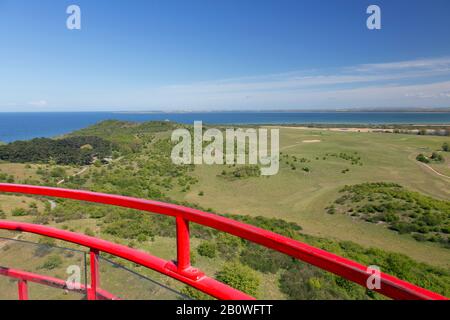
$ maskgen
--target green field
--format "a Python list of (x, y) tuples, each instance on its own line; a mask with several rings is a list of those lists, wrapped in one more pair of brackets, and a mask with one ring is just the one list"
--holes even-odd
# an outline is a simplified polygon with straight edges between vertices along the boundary
[[(370, 182), (397, 183), (407, 192), (414, 192), (448, 203), (450, 196), (450, 154), (442, 152), (445, 161), (427, 166), (415, 160), (418, 153), (429, 154), (439, 150), (448, 137), (424, 136), (405, 134), (358, 132), (339, 132), (330, 130), (280, 127), (281, 160), (279, 174), (268, 177), (233, 177), (233, 166), (175, 166), (170, 159), (171, 146), (168, 140), (171, 131), (176, 125), (169, 123), (148, 123), (140, 125), (110, 121), (80, 131), (71, 135), (95, 135), (112, 141), (117, 148), (115, 159), (109, 163), (97, 163), (87, 166), (58, 166), (51, 163), (29, 164), (0, 163), (0, 169), (4, 180), (55, 186), (62, 179), (66, 180), (59, 187), (81, 189), (128, 195), (195, 206), (220, 214), (247, 215), (253, 217), (275, 218), (301, 226), (293, 235), (298, 239), (367, 264), (377, 260), (377, 255), (383, 255), (385, 268), (398, 276), (402, 276), (401, 270), (394, 269), (396, 260), (412, 265), (420, 276), (414, 277), (412, 272), (405, 276), (415, 283), (427, 285), (429, 276), (434, 279), (430, 286), (448, 296), (450, 289), (447, 272), (450, 268), (450, 248), (444, 244), (428, 241), (418, 241), (409, 234), (401, 234), (388, 228), (384, 224), (367, 222), (347, 214), (329, 214), (329, 208), (341, 195), (340, 190), (347, 185), (352, 186)], [(0, 195), (1, 207), (5, 219), (48, 224), (59, 228), (87, 234), (138, 248), (166, 259), (175, 259), (174, 226), (167, 222), (114, 209), (67, 201), (53, 201), (51, 206), (48, 199), (9, 195)], [(324, 274), (307, 269), (296, 278), (307, 282), (329, 284), (327, 294), (317, 296), (311, 293), (293, 297), (318, 298), (367, 298), (363, 292), (351, 289)], [(220, 236), (202, 232), (193, 235), (194, 264), (210, 275), (216, 275), (230, 259), (220, 253), (214, 259), (198, 255), (196, 248), (204, 242), (220, 243)], [(273, 274), (252, 267), (255, 275), (262, 280), (256, 293), (258, 298), (283, 299), (290, 297), (281, 289), (280, 280), (289, 270), (281, 268)], [(104, 268), (103, 272), (108, 278), (104, 285), (133, 299), (133, 286), (140, 285), (136, 279), (128, 277), (129, 289), (120, 286), (116, 280), (121, 277), (115, 268)], [(180, 291), (184, 285), (150, 271), (138, 267), (137, 271)], [(3, 262), (0, 254), (0, 264), (25, 262), (27, 257), (9, 255)], [(245, 262), (247, 244), (243, 244), (239, 252), (235, 252), (231, 260)], [(21, 239), (38, 242), (40, 238), (32, 235), (20, 235)], [(35, 270), (43, 261), (37, 260), (29, 267)], [(23, 216), (13, 215), (19, 209), (30, 213)], [(167, 292), (155, 290), (154, 296), (164, 297)], [(415, 261), (397, 256), (390, 257), (391, 253), (403, 254)], [(64, 277), (63, 269), (55, 270), (57, 276)], [(36, 291), (36, 296), (43, 297), (48, 293)], [(288, 227), (277, 232), (291, 234)], [(449, 215), (444, 204), (441, 215)], [(34, 201), (37, 212), (30, 211)], [(120, 261), (131, 269), (136, 266)], [(73, 247), (58, 241), (59, 245)], [(3, 282), (5, 286), (11, 286), (10, 282)], [(442, 268), (434, 270), (431, 266)]]
[[(303, 227), (305, 233), (321, 237), (352, 241), (368, 247), (375, 247), (406, 254), (417, 260), (446, 267), (450, 267), (450, 250), (430, 243), (419, 243), (410, 237), (401, 235), (374, 224), (357, 221), (346, 216), (326, 214), (326, 209), (338, 196), (338, 192), (343, 186), (371, 182), (396, 182), (407, 188), (439, 199), (450, 200), (450, 179), (439, 176), (416, 161), (415, 158), (418, 153), (431, 151), (439, 149), (444, 141), (450, 140), (448, 137), (440, 137), (377, 133), (339, 132), (282, 128), (280, 135), (281, 152), (299, 158), (306, 158), (312, 161), (306, 164), (311, 170), (308, 174), (300, 169), (302, 165), (295, 171), (282, 161), (279, 174), (275, 176), (243, 179), (232, 181), (220, 178), (221, 166), (197, 166), (194, 174), (200, 181), (186, 194), (173, 192), (174, 197), (197, 203), (207, 208), (213, 208), (218, 211), (239, 214), (260, 215), (268, 217), (276, 217), (296, 222)], [(362, 166), (352, 164), (348, 161), (333, 157), (322, 158), (328, 153), (342, 153), (358, 153), (361, 158)], [(449, 168), (450, 161), (439, 166)], [(311, 143), (312, 139), (321, 141)], [(341, 173), (348, 168), (349, 172)], [(198, 195), (203, 190), (203, 196)]]

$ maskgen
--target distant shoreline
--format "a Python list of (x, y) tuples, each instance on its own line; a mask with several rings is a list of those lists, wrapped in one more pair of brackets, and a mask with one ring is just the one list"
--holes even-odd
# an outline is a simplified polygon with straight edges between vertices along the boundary
[(292, 110), (284, 109), (286, 110), (171, 110), (165, 111), (161, 110), (151, 111), (143, 111), (105, 110), (75, 111), (0, 111), (0, 114), (70, 114), (68, 113), (79, 114), (105, 113), (112, 114), (148, 115), (161, 114), (219, 114), (223, 113), (227, 114), (258, 113), (273, 113), (277, 114), (291, 113), (295, 113), (299, 114), (303, 113), (308, 114), (314, 113), (329, 114), (365, 114), (369, 113), (378, 114), (388, 113), (407, 114), (429, 114), (433, 113), (450, 114), (450, 108), (442, 108), (438, 109), (373, 109), (368, 110), (362, 109), (330, 110), (313, 110), (309, 109), (301, 110), (296, 109)]
[(285, 113), (306, 113), (304, 114), (317, 113), (331, 114), (336, 113), (343, 114), (347, 113), (352, 114), (362, 113), (360, 114), (371, 113), (395, 113), (412, 114), (410, 113), (428, 114), (433, 113), (450, 114), (450, 109), (445, 109), (441, 110), (347, 110), (343, 111), (337, 110), (258, 110), (254, 111), (250, 110), (242, 110), (220, 111), (111, 111), (111, 113), (118, 114), (206, 114), (229, 113), (233, 113), (237, 114), (242, 113)]
[(431, 129), (450, 128), (450, 112), (324, 112), (257, 112), (233, 112), (164, 113), (144, 113), (78, 112), (41, 113), (37, 112), (27, 113), (0, 113), (0, 141), (9, 142), (20, 140), (27, 140), (39, 137), (55, 137), (88, 127), (106, 120), (112, 120), (141, 123), (151, 121), (169, 121), (187, 125), (191, 125), (196, 121), (201, 121), (208, 126), (265, 126), (269, 125), (288, 126), (301, 126), (325, 128), (329, 127), (352, 128), (356, 127), (363, 128), (369, 127), (378, 129), (395, 128), (407, 128), (414, 129), (427, 127)]

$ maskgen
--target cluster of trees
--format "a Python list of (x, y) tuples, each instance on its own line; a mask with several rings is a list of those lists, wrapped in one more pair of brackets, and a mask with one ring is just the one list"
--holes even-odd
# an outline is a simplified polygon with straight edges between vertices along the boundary
[[(450, 128), (446, 127), (421, 128), (418, 130), (414, 127), (404, 126), (400, 128), (394, 128), (393, 133), (398, 134), (415, 134), (423, 136), (427, 135), (438, 136), (450, 136)], [(384, 132), (388, 132), (390, 131), (386, 131)]]
[(225, 170), (222, 171), (222, 176), (234, 179), (243, 179), (251, 177), (259, 177), (261, 174), (261, 170), (259, 166), (257, 165), (243, 165), (241, 166), (235, 166), (233, 170), (229, 171)]
[(18, 163), (48, 163), (52, 162), (63, 165), (72, 165), (70, 164), (83, 165), (90, 164), (96, 156), (101, 159), (112, 155), (112, 143), (101, 138), (92, 136), (85, 137), (73, 137), (55, 140), (46, 138), (39, 138), (28, 141), (17, 141), (6, 145), (0, 146), (0, 160)]
[(442, 244), (447, 247), (450, 247), (450, 201), (439, 200), (410, 191), (397, 184), (387, 183), (367, 183), (359, 185), (347, 186), (341, 190), (342, 196), (337, 199), (332, 206), (328, 207), (328, 213), (333, 214), (337, 212), (341, 212), (366, 221), (375, 223), (382, 222), (391, 229), (403, 233), (411, 234), (416, 240), (437, 242)]
[(363, 165), (362, 161), (361, 156), (359, 156), (357, 152), (352, 153), (354, 154), (342, 152), (340, 153), (326, 153), (326, 154), (324, 158), (325, 161), (327, 157), (332, 157), (339, 158), (343, 160), (349, 161), (351, 164), (352, 165), (358, 165), (362, 166)]
[(171, 122), (160, 122), (156, 121), (140, 123), (112, 120), (107, 120), (86, 128), (74, 132), (69, 136), (95, 136), (113, 142), (116, 147), (124, 154), (140, 152), (145, 145), (146, 144), (154, 140), (155, 133), (163, 132), (174, 129), (177, 125)]
[(430, 157), (428, 157), (423, 154), (419, 154), (416, 158), (416, 160), (420, 162), (427, 163), (427, 164), (433, 162), (440, 163), (445, 161), (443, 156), (439, 153), (434, 151)]

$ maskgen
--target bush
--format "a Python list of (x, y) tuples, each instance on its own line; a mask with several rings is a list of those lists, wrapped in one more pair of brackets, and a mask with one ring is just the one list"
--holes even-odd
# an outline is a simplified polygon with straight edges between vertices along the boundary
[(417, 161), (424, 163), (428, 163), (430, 162), (429, 159), (422, 154), (419, 154), (416, 158)]
[(442, 150), (445, 152), (450, 152), (450, 146), (447, 142), (442, 145)]
[(61, 266), (63, 262), (62, 261), (61, 257), (57, 255), (53, 255), (49, 257), (39, 268), (40, 269), (52, 270)]
[(219, 252), (221, 257), (225, 259), (231, 259), (236, 258), (240, 253), (241, 248), (242, 250), (242, 241), (240, 238), (224, 233), (220, 233), (217, 238), (217, 248)]
[(181, 291), (181, 293), (195, 300), (212, 300), (213, 298), (198, 290), (194, 288), (189, 286), (185, 286)]
[(85, 234), (85, 235), (93, 237), (94, 235), (95, 237), (95, 235), (94, 231), (89, 228), (86, 228), (84, 232)]
[(336, 213), (336, 207), (335, 209), (334, 205), (333, 205), (328, 208), (327, 213), (332, 215)]
[(240, 261), (244, 264), (252, 268), (261, 272), (268, 273), (277, 273), (280, 268), (289, 268), (292, 262), (292, 258), (289, 256), (267, 248), (252, 243), (247, 245), (246, 249), (242, 252)]
[(260, 169), (258, 166), (254, 165), (249, 165), (237, 168), (231, 173), (234, 178), (242, 178), (255, 177), (259, 177), (261, 173)]
[(443, 156), (440, 154), (436, 152), (433, 152), (431, 158), (433, 160), (437, 162), (443, 162), (444, 160)]
[[(325, 273), (319, 269), (305, 263), (297, 262), (293, 267), (287, 270), (282, 273), (279, 282), (280, 291), (287, 295), (289, 299), (298, 300), (329, 299), (347, 299), (349, 298), (344, 289), (339, 290), (340, 284), (336, 283), (333, 287), (332, 279), (328, 277), (324, 278)], [(355, 295), (358, 291), (356, 289)]]
[(200, 244), (197, 249), (199, 255), (210, 258), (215, 258), (216, 256), (217, 247), (215, 243), (213, 242), (208, 241)]
[(236, 289), (253, 296), (257, 294), (260, 282), (258, 275), (249, 267), (241, 264), (237, 262), (232, 262), (224, 265), (221, 271), (216, 274), (216, 278), (226, 284)]
[(21, 216), (26, 216), (30, 213), (25, 210), (26, 209), (20, 208), (16, 208), (12, 210), (12, 216), (18, 217)]

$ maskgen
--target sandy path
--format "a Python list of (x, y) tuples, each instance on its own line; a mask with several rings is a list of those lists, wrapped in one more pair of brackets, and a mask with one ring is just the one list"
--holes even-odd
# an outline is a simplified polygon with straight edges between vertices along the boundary
[(417, 161), (417, 162), (430, 170), (436, 174), (440, 176), (445, 178), (450, 179), (450, 176), (445, 175), (440, 173), (427, 164)]
[(416, 160), (415, 158), (415, 154), (411, 154), (407, 157), (411, 160), (418, 164), (418, 165), (423, 167), (431, 171), (435, 174), (441, 177), (448, 179), (450, 179), (450, 176), (445, 175), (437, 171), (427, 164)]
[[(89, 166), (85, 167), (80, 171), (72, 175), (72, 177), (78, 176), (82, 174), (87, 170), (88, 170), (89, 167), (87, 167)], [(60, 180), (57, 184), (58, 185), (60, 185), (64, 183), (66, 181), (64, 179)]]
[(346, 128), (334, 128), (330, 127), (330, 128), (326, 127), (322, 128), (317, 127), (293, 126), (283, 126), (279, 125), (281, 126), (264, 126), (268, 128), (290, 129), (303, 130), (320, 131), (324, 131), (345, 132), (365, 132), (363, 133), (372, 132), (378, 132), (382, 131), (393, 132), (394, 130), (395, 129), (391, 129), (369, 128), (354, 128), (350, 127)]

